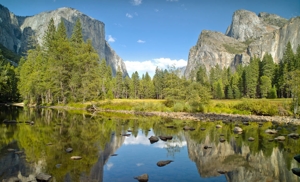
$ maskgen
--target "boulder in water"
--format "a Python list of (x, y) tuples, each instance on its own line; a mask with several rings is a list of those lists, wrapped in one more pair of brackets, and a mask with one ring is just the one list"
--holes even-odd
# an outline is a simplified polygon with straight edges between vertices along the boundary
[(139, 176), (133, 178), (136, 179), (140, 182), (148, 182), (149, 178), (148, 174), (147, 175), (146, 173), (141, 175)]
[(162, 167), (174, 161), (170, 160), (163, 160), (165, 161), (161, 161), (157, 162), (157, 166)]

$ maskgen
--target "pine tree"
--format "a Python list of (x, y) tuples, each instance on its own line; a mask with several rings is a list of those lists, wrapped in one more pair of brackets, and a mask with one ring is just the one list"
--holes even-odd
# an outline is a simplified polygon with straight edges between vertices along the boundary
[(271, 79), (270, 78), (266, 76), (262, 76), (261, 78), (260, 76), (260, 89), (261, 97), (263, 98), (267, 98), (268, 95), (272, 87), (271, 83)]

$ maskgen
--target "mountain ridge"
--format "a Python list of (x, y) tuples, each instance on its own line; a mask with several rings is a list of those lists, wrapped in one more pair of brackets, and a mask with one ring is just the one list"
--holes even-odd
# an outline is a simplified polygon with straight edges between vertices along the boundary
[(257, 15), (256, 13), (246, 10), (241, 9), (234, 12), (231, 23), (224, 34), (220, 32), (217, 33), (210, 30), (203, 30), (201, 33), (195, 46), (190, 49), (187, 66), (184, 75), (187, 78), (193, 75), (193, 70), (197, 70), (201, 64), (205, 67), (208, 73), (210, 69), (218, 64), (222, 68), (228, 68), (235, 69), (238, 64), (246, 65), (249, 63), (251, 58), (255, 56), (261, 59), (267, 53), (271, 54), (275, 63), (279, 63), (284, 51), (286, 45), (290, 40), (294, 52), (300, 43), (300, 34), (296, 33), (300, 31), (300, 17), (295, 17), (288, 20), (277, 15), (268, 13), (262, 12)]
[[(67, 32), (68, 37), (72, 35), (73, 28), (77, 19), (80, 19), (82, 26), (82, 30), (83, 38), (85, 41), (89, 39), (92, 41), (93, 46), (99, 55), (100, 59), (105, 59), (108, 65), (110, 65), (114, 76), (120, 66), (123, 76), (128, 76), (127, 70), (124, 62), (109, 45), (105, 38), (105, 24), (99, 20), (93, 18), (73, 8), (66, 7), (62, 7), (55, 10), (50, 11), (42, 12), (38, 14), (30, 16), (18, 16), (9, 11), (9, 9), (0, 4), (0, 43), (9, 49), (19, 54), (26, 52), (29, 48), (31, 43), (33, 41), (41, 45), (42, 44), (43, 36), (48, 26), (50, 19), (53, 18), (56, 28), (62, 19), (65, 24)], [(34, 40), (31, 38), (34, 37)]]

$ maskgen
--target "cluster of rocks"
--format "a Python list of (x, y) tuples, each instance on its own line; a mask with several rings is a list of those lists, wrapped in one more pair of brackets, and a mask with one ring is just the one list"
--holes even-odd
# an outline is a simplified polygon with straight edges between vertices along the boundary
[[(219, 113), (198, 113), (176, 112), (161, 112), (157, 111), (149, 112), (136, 111), (118, 110), (104, 110), (102, 111), (109, 112), (115, 112), (128, 114), (132, 114), (144, 116), (158, 116), (166, 118), (177, 119), (187, 120), (202, 121), (216, 121), (221, 120), (225, 122), (233, 122), (237, 121), (248, 122), (266, 122), (270, 121), (276, 123), (285, 123), (297, 125), (300, 125), (300, 119), (286, 116), (270, 116), (248, 115), (231, 114)], [(101, 109), (97, 111), (101, 112)]]

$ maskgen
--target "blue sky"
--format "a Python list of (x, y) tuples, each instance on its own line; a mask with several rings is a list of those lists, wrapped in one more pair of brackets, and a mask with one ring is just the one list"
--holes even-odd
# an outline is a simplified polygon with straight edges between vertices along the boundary
[(233, 13), (239, 9), (245, 9), (256, 13), (263, 12), (273, 13), (288, 19), (300, 15), (300, 0), (0, 0), (0, 3), (6, 7), (12, 12), (17, 15), (25, 16), (34, 15), (44, 11), (50, 11), (62, 7), (71, 7), (76, 9), (91, 17), (101, 21), (105, 23), (106, 39), (119, 56), (125, 61), (130, 76), (133, 71), (138, 71), (140, 75), (147, 70), (152, 76), (156, 66), (164, 68), (169, 65), (173, 65), (181, 67), (186, 65), (190, 48), (195, 45), (202, 30), (211, 30), (225, 33), (226, 29), (230, 24)]

